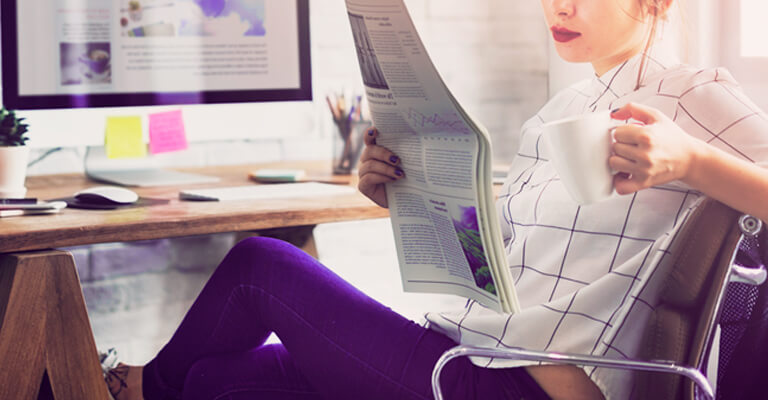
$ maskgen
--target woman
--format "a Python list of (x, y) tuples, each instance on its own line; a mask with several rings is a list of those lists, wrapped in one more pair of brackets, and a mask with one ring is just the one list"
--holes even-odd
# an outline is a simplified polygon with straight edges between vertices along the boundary
[[(652, 273), (678, 220), (705, 194), (741, 211), (768, 221), (768, 171), (762, 168), (768, 160), (768, 117), (746, 99), (728, 73), (720, 69), (698, 71), (679, 64), (653, 46), (658, 27), (674, 0), (541, 0), (559, 54), (567, 61), (592, 63), (596, 78), (573, 86), (556, 95), (522, 129), (519, 154), (513, 162), (498, 204), (510, 266), (524, 310), (512, 316), (497, 314), (471, 301), (460, 313), (428, 313), (429, 328), (419, 326), (365, 296), (306, 255), (286, 244), (268, 239), (252, 239), (238, 244), (217, 269), (169, 343), (145, 368), (122, 366), (108, 373), (109, 388), (117, 399), (213, 399), (431, 399), (430, 373), (441, 353), (458, 343), (519, 347), (598, 354), (632, 352), (636, 341), (632, 334), (642, 322), (629, 302)], [(463, 358), (448, 365), (443, 376), (443, 388), (452, 399), (629, 398), (631, 381), (610, 371), (582, 369), (571, 366), (538, 366), (492, 360), (479, 366)], [(621, 196), (581, 208), (570, 200), (539, 144), (542, 123), (563, 117), (600, 110), (613, 110), (614, 119), (635, 121), (615, 128), (615, 142), (609, 163), (616, 172), (614, 186)], [(383, 207), (387, 207), (384, 183), (404, 178), (408, 169), (393, 152), (376, 144), (377, 131), (370, 131), (361, 161), (359, 190)], [(272, 331), (280, 337), (281, 345), (261, 345)]]

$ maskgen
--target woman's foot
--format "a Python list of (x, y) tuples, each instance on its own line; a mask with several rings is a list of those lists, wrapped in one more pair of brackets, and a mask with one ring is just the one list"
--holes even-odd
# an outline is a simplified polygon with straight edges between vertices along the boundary
[(109, 392), (115, 400), (143, 400), (142, 389), (142, 377), (143, 367), (139, 366), (131, 366), (120, 363), (118, 366), (106, 372), (105, 379)]

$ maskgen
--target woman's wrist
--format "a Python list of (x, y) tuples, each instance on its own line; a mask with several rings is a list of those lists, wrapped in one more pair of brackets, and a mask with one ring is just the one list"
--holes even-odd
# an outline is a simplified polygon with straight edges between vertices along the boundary
[(689, 155), (688, 164), (683, 176), (680, 181), (695, 189), (700, 190), (707, 180), (707, 169), (713, 161), (715, 157), (713, 153), (715, 149), (710, 145), (699, 140), (691, 138), (691, 151)]

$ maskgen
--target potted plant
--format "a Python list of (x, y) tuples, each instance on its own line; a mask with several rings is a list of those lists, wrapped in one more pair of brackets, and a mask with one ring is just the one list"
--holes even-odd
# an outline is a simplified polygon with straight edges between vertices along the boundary
[(14, 111), (1, 107), (0, 110), (0, 197), (5, 198), (18, 198), (23, 197), (26, 193), (26, 189), (24, 185), (29, 153), (29, 148), (25, 145), (28, 138), (26, 135), (28, 125), (23, 122), (25, 118), (18, 118)]

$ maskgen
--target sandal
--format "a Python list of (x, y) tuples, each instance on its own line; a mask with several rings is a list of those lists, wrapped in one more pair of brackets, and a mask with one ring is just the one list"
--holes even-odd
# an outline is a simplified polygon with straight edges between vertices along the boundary
[(112, 400), (116, 399), (119, 394), (127, 387), (126, 380), (129, 368), (127, 365), (118, 362), (117, 352), (114, 348), (110, 348), (107, 352), (99, 353), (99, 358), (104, 378), (110, 395)]

